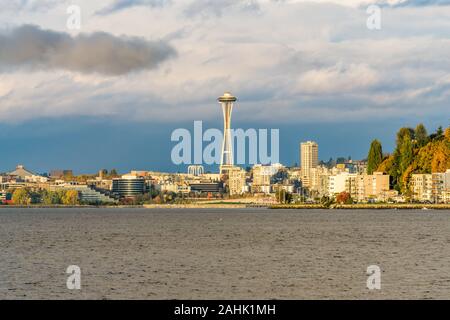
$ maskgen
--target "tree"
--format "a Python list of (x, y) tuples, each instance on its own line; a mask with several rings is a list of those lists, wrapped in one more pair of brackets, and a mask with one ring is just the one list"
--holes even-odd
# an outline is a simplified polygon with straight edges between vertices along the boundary
[(411, 137), (409, 135), (405, 135), (401, 144), (399, 151), (400, 151), (399, 174), (400, 180), (398, 181), (400, 185), (400, 190), (405, 191), (407, 187), (407, 183), (408, 178), (403, 177), (404, 173), (407, 171), (408, 167), (412, 164), (413, 160), (414, 153), (413, 148)]
[(48, 205), (61, 204), (62, 200), (61, 198), (62, 196), (61, 192), (53, 191), (44, 191), (42, 195), (42, 200), (43, 204)]
[(353, 203), (353, 199), (352, 199), (350, 194), (347, 192), (341, 192), (341, 193), (337, 195), (336, 200), (337, 203), (342, 204), (351, 204)]
[(118, 177), (118, 173), (116, 169), (112, 169), (109, 174), (110, 177), (113, 178)]
[(276, 198), (279, 203), (284, 204), (288, 204), (292, 202), (293, 196), (292, 194), (281, 188), (276, 192)]
[(64, 194), (62, 198), (62, 203), (65, 205), (78, 205), (79, 203), (79, 195), (78, 191), (74, 190), (67, 190)]
[(373, 140), (371, 144), (370, 149), (368, 155), (368, 160), (367, 171), (368, 175), (372, 175), (374, 171), (376, 171), (382, 162), (383, 160), (383, 156), (382, 147), (381, 143), (377, 140)]
[(31, 202), (31, 196), (28, 190), (24, 189), (25, 188), (21, 188), (15, 190), (12, 196), (12, 200), (13, 204), (18, 205), (29, 205)]
[(415, 130), (415, 138), (417, 142), (418, 147), (422, 147), (425, 145), (426, 145), (428, 138), (428, 134), (426, 129), (424, 125), (422, 124), (418, 124)]

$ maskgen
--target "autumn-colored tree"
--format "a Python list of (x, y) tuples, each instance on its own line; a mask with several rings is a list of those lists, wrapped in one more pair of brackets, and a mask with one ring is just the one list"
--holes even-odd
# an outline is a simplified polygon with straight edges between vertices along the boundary
[(79, 203), (79, 195), (78, 191), (74, 190), (67, 190), (64, 194), (62, 198), (62, 203), (65, 205), (78, 205)]
[(336, 202), (339, 204), (351, 204), (353, 203), (353, 199), (352, 199), (350, 194), (347, 192), (342, 192), (336, 196)]
[(62, 202), (62, 200), (63, 192), (53, 191), (44, 191), (42, 194), (42, 200), (43, 204), (48, 205), (61, 204)]
[[(385, 159), (377, 170), (387, 173), (393, 177), (393, 182), (396, 189), (404, 193), (408, 192), (410, 176), (415, 173), (422, 174), (428, 174), (438, 172), (444, 172), (450, 168), (450, 127), (445, 130), (442, 129), (427, 138), (427, 143), (421, 147), (418, 144), (414, 145), (408, 137), (410, 135), (407, 128), (401, 129), (397, 135), (397, 148), (394, 154)], [(416, 129), (415, 136), (420, 138), (420, 133), (421, 129)]]
[(18, 205), (29, 205), (31, 202), (31, 197), (30, 193), (27, 189), (21, 188), (15, 190), (12, 196), (12, 200), (13, 204)]

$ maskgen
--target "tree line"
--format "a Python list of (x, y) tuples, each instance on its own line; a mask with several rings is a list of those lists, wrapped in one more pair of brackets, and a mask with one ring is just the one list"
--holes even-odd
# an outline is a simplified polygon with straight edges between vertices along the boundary
[(13, 191), (11, 200), (14, 205), (28, 205), (33, 204), (56, 205), (80, 205), (80, 199), (78, 191), (74, 190), (68, 190), (48, 191), (46, 190), (34, 191), (27, 188), (18, 188)]
[(433, 133), (429, 135), (426, 128), (423, 124), (418, 124), (415, 129), (406, 127), (401, 128), (397, 133), (395, 151), (391, 154), (383, 154), (382, 143), (378, 140), (373, 140), (368, 153), (367, 164), (367, 173), (370, 175), (377, 171), (385, 173), (390, 175), (392, 187), (400, 192), (406, 193), (409, 188), (409, 181), (413, 173), (426, 174), (440, 172), (444, 172), (450, 168), (450, 126), (444, 131), (441, 126)]

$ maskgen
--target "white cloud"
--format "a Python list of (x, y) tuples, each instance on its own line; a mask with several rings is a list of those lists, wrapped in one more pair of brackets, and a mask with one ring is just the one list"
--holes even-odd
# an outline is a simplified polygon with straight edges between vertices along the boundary
[[(248, 10), (243, 2), (231, 1), (228, 11), (205, 10), (200, 15), (186, 16), (186, 10), (199, 0), (172, 1), (170, 5), (156, 8), (149, 6), (132, 7), (107, 15), (95, 15), (106, 5), (83, 0), (79, 0), (83, 10), (83, 32), (104, 31), (116, 36), (135, 36), (152, 39), (154, 34), (169, 42), (178, 52), (177, 58), (164, 62), (159, 69), (121, 76), (99, 75), (87, 75), (74, 71), (58, 71), (42, 70), (36, 73), (18, 71), (0, 74), (0, 121), (22, 121), (38, 117), (57, 117), (81, 115), (117, 117), (134, 121), (166, 121), (210, 119), (220, 116), (215, 98), (226, 90), (232, 90), (240, 99), (236, 115), (241, 119), (275, 121), (355, 121), (369, 117), (388, 118), (445, 113), (448, 107), (450, 89), (445, 76), (450, 73), (450, 7), (432, 8), (402, 7), (383, 9), (383, 30), (374, 32), (367, 30), (365, 10), (360, 10), (361, 1), (314, 1), (258, 1), (257, 10)], [(65, 10), (54, 9), (46, 13), (40, 11), (23, 14), (14, 20), (0, 13), (0, 21), (15, 25), (40, 21), (43, 28), (65, 32)]]

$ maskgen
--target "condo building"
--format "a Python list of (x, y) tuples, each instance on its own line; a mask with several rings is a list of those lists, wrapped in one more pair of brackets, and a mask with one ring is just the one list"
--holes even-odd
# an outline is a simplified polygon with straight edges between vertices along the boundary
[(284, 168), (284, 166), (278, 163), (279, 164), (265, 165), (258, 165), (260, 164), (254, 166), (252, 172), (253, 176), (252, 191), (254, 193), (272, 193), (271, 183), (272, 185), (272, 179), (280, 170)]
[(236, 195), (240, 195), (246, 193), (247, 189), (247, 186), (246, 182), (247, 178), (247, 172), (241, 168), (239, 167), (233, 167), (228, 171), (229, 177), (228, 181), (229, 193), (231, 196)]
[(302, 174), (302, 179), (304, 187), (311, 187), (312, 183), (312, 177), (313, 173), (312, 170), (318, 167), (318, 144), (312, 141), (302, 142), (300, 147), (301, 151), (300, 158)]
[(346, 192), (350, 194), (352, 198), (360, 202), (368, 201), (372, 199), (375, 200), (384, 200), (389, 190), (389, 175), (386, 175), (381, 172), (376, 172), (372, 175), (365, 175), (351, 174), (347, 172), (343, 172), (337, 175), (332, 175), (328, 177), (328, 195), (332, 197), (342, 192)]
[(428, 201), (430, 202), (433, 201), (433, 192), (432, 194), (433, 189), (432, 187), (433, 183), (432, 174), (412, 174), (410, 182), (410, 189), (412, 193), (412, 198), (417, 201), (423, 202)]

